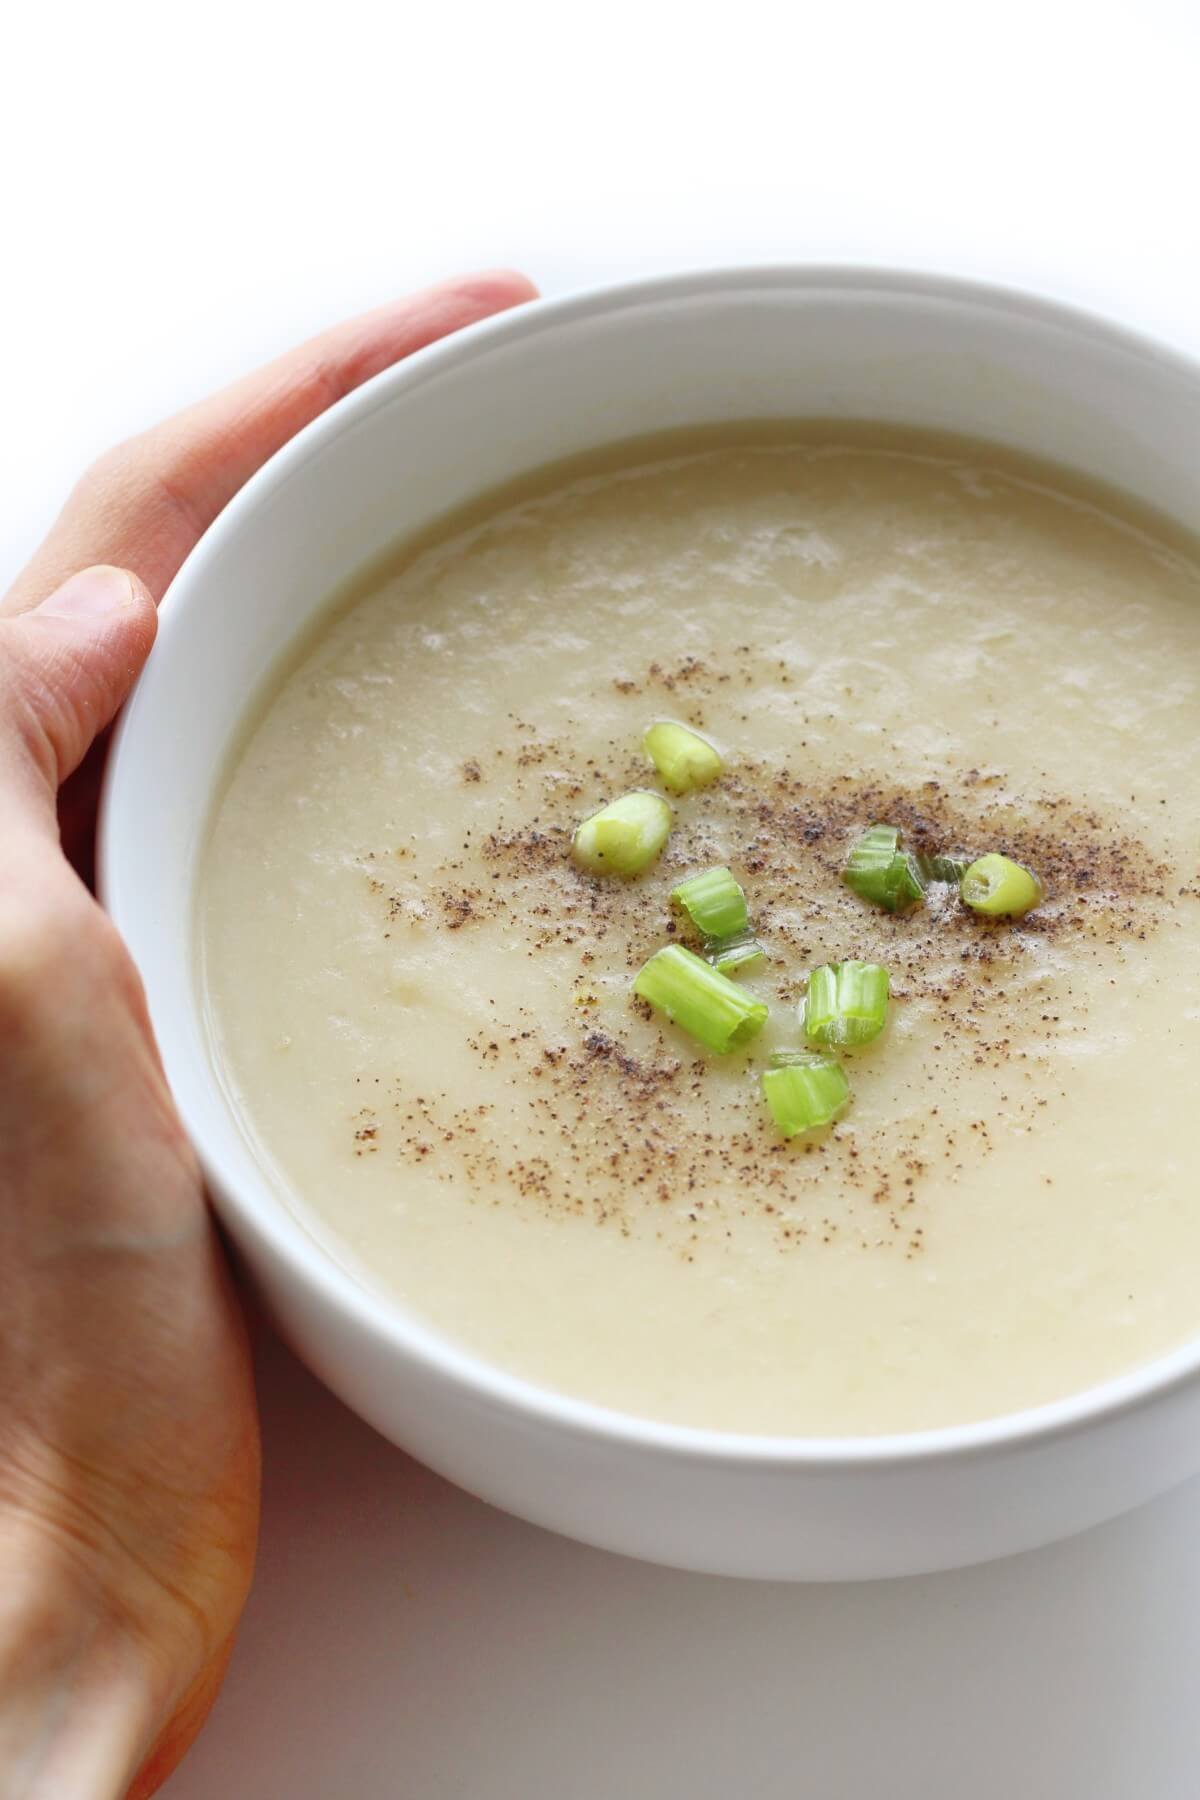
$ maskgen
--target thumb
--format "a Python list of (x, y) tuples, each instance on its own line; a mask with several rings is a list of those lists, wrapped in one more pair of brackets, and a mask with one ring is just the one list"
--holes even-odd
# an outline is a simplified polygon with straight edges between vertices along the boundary
[(157, 621), (153, 600), (138, 578), (121, 569), (100, 564), (75, 573), (32, 610), (0, 621), (0, 780), (6, 788), (31, 787), (51, 822), (57, 789), (83, 759), (94, 740), (111, 721), (133, 685), (154, 641)]

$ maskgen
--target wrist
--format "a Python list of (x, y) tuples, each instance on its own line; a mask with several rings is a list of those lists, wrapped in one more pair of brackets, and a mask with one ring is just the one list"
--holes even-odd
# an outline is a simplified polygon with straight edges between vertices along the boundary
[(148, 1679), (132, 1642), (119, 1622), (106, 1615), (88, 1584), (25, 1523), (0, 1517), (0, 1800), (123, 1800), (154, 1733), (154, 1707)]

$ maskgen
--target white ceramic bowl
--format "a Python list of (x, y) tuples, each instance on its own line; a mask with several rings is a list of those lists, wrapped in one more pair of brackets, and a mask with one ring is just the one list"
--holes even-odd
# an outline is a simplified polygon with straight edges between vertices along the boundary
[(813, 1440), (734, 1437), (625, 1417), (531, 1386), (479, 1361), (365, 1290), (319, 1248), (258, 1168), (212, 1069), (193, 965), (193, 885), (216, 782), (245, 709), (282, 653), (354, 569), (464, 500), (533, 466), (610, 441), (696, 422), (799, 416), (893, 421), (978, 435), (1075, 467), (1200, 528), (1200, 368), (1161, 347), (1072, 310), (978, 284), (864, 269), (776, 268), (686, 275), (540, 304), (475, 327), (378, 377), (303, 432), (230, 505), (185, 565), (164, 602), (159, 642), (117, 733), (102, 820), (102, 891), (141, 968), (170, 1083), (206, 1169), (215, 1206), (284, 1334), (323, 1380), (378, 1429), (454, 1481), (516, 1514), (598, 1545), (683, 1567), (757, 1577), (846, 1578), (903, 1574), (967, 1563), (1042, 1544), (1131, 1507), (1200, 1468), (1200, 1342), (1067, 1401), (980, 1424), (899, 1437)]

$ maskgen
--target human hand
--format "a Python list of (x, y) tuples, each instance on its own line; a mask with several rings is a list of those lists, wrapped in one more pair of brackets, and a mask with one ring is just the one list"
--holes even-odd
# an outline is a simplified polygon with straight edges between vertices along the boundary
[(258, 1438), (251, 1376), (240, 1312), (206, 1211), (197, 1165), (171, 1105), (136, 973), (119, 938), (62, 852), (55, 809), (64, 782), (63, 838), (79, 868), (89, 865), (95, 782), (84, 778), (88, 751), (120, 705), (154, 641), (155, 601), (203, 530), (266, 457), (346, 391), (421, 345), (533, 295), (522, 277), (494, 274), (450, 284), (342, 326), (103, 458), (78, 486), (44, 544), (0, 608), (0, 1219), (0, 1800), (104, 1800), (152, 1794), (189, 1746), (217, 1692), (252, 1571), (258, 1511)]

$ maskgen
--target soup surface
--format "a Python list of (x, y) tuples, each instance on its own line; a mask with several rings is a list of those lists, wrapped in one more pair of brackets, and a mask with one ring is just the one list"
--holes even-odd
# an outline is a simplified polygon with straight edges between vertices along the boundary
[[(203, 973), (216, 1057), (250, 1136), (288, 1201), (342, 1263), (462, 1345), (532, 1381), (642, 1415), (741, 1432), (871, 1434), (969, 1421), (1066, 1394), (1153, 1356), (1200, 1330), (1200, 1186), (1192, 1119), (1200, 1072), (1200, 576), (1192, 545), (1063, 476), (976, 445), (812, 428), (632, 445), (621, 459), (560, 468), (455, 519), (344, 599), (270, 694), (232, 769), (206, 852), (200, 903)], [(772, 1005), (767, 1029), (747, 1050), (716, 1059), (632, 998), (634, 972), (673, 932), (668, 892), (685, 875), (722, 861), (741, 879), (769, 964), (745, 983)], [(846, 1060), (854, 1102), (826, 1134), (783, 1142), (759, 1097), (767, 1054), (803, 1042), (796, 1009), (812, 966), (849, 957), (886, 963), (894, 994), (885, 1034)], [(877, 820), (899, 825), (918, 848), (1012, 854), (1044, 877), (1049, 898), (1023, 921), (983, 921), (938, 885), (905, 917), (866, 906), (839, 879), (849, 842)], [(578, 820), (627, 788), (657, 785), (640, 738), (659, 716), (697, 725), (721, 745), (728, 770), (717, 786), (673, 801), (674, 827), (661, 861), (637, 881), (597, 880), (568, 858)]]

